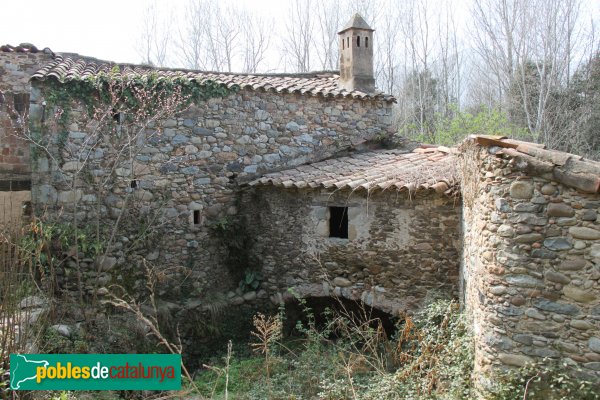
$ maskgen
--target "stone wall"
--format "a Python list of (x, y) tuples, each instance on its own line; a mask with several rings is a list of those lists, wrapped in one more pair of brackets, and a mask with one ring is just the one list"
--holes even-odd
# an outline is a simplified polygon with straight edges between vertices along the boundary
[[(338, 191), (334, 193), (316, 190), (286, 189), (263, 186), (246, 191), (242, 207), (253, 243), (250, 254), (264, 277), (263, 287), (274, 304), (292, 298), (289, 288), (302, 297), (321, 297), (335, 295), (364, 302), (389, 313), (416, 311), (427, 298), (432, 299), (436, 296), (458, 297), (458, 278), (461, 240), (460, 223), (460, 203), (444, 195), (428, 194), (411, 198), (392, 190), (367, 196), (359, 192)], [(348, 239), (329, 238), (329, 210), (331, 206), (348, 207)]]
[[(134, 145), (131, 156), (122, 155), (118, 130), (93, 134), (94, 126), (85, 120), (86, 110), (75, 107), (69, 112), (71, 119), (62, 127), (49, 120), (42, 128), (53, 143), (54, 159), (42, 155), (34, 161), (33, 203), (37, 213), (94, 226), (97, 221), (109, 226), (119, 219), (120, 230), (110, 256), (101, 267), (90, 272), (90, 277), (101, 278), (103, 283), (120, 282), (123, 269), (139, 271), (142, 257), (165, 270), (164, 286), (159, 294), (181, 302), (206, 295), (207, 291), (221, 291), (236, 285), (223, 265), (226, 247), (214, 230), (235, 219), (238, 212), (237, 193), (240, 185), (267, 172), (327, 158), (365, 142), (391, 134), (391, 103), (327, 98), (246, 90), (193, 106), (185, 112), (148, 129), (145, 138)], [(37, 100), (42, 102), (46, 89), (43, 82), (34, 82), (43, 95)], [(145, 235), (142, 242), (133, 237), (141, 232)]]
[(581, 192), (567, 185), (536, 175), (529, 175), (518, 170), (528, 166), (506, 155), (496, 154), (499, 148), (474, 146), (464, 152), (464, 173), (463, 190), (465, 232), (463, 280), (465, 288), (465, 304), (472, 315), (476, 340), (476, 366), (481, 385), (489, 384), (486, 373), (508, 367), (520, 367), (546, 357), (561, 361), (583, 370), (582, 375), (600, 377), (600, 227), (596, 217), (600, 207), (600, 196)]
[[(22, 125), (19, 119), (23, 117), (27, 111), (14, 113), (14, 102), (24, 102), (27, 110), (31, 97), (29, 80), (32, 74), (46, 62), (50, 60), (52, 56), (42, 53), (17, 53), (0, 51), (0, 179), (30, 179), (29, 144), (15, 134)], [(35, 101), (34, 97), (31, 101)]]

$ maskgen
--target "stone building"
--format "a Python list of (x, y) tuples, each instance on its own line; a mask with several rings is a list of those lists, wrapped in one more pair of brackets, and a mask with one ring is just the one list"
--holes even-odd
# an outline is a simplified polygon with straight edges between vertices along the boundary
[[(394, 131), (392, 116), (394, 98), (373, 89), (373, 30), (357, 15), (339, 34), (341, 71), (303, 74), (232, 74), (160, 69), (111, 63), (77, 55), (40, 52), (31, 46), (0, 47), (0, 133), (2, 153), (0, 167), (2, 188), (30, 184), (35, 215), (86, 226), (120, 226), (119, 230), (107, 231), (110, 240), (102, 257), (78, 259), (84, 275), (82, 288), (75, 282), (72, 259), (59, 274), (65, 289), (84, 290), (86, 295), (106, 293), (106, 286), (117, 282), (135, 291), (143, 287), (144, 264), (150, 263), (162, 270), (157, 294), (173, 315), (186, 316), (215, 293), (223, 293), (230, 304), (260, 305), (289, 299), (288, 288), (305, 297), (339, 296), (359, 300), (387, 312), (415, 311), (437, 292), (459, 298), (472, 318), (478, 370), (520, 366), (547, 357), (581, 367), (585, 376), (600, 377), (600, 229), (598, 225), (600, 166), (575, 155), (545, 150), (541, 146), (502, 138), (480, 136), (469, 139), (458, 149), (428, 147), (385, 149)], [(109, 76), (113, 79), (183, 79), (187, 82), (211, 82), (229, 90), (225, 95), (198, 102), (182, 112), (154, 120), (129, 138), (118, 109), (110, 110), (108, 129), (98, 129), (84, 103), (71, 102), (68, 114), (58, 112), (48, 102), (72, 83)], [(47, 152), (29, 153), (29, 146), (14, 136), (27, 108), (31, 136), (47, 139)], [(260, 272), (257, 287), (236, 288), (246, 272)]]
[(52, 54), (49, 50), (41, 51), (34, 46), (25, 44), (17, 47), (7, 46), (0, 46), (0, 206), (3, 210), (0, 214), (0, 223), (11, 225), (10, 221), (18, 220), (25, 209), (27, 213), (29, 209), (31, 182), (31, 172), (29, 143), (20, 136), (15, 134), (15, 130), (21, 130), (29, 112), (30, 92), (31, 94), (30, 78), (41, 66), (52, 59)]
[(463, 175), (462, 189), (464, 222), (463, 257), (464, 303), (472, 316), (476, 342), (476, 364), (479, 370), (485, 371), (500, 365), (518, 367), (547, 358), (561, 361), (581, 370), (580, 375), (597, 380), (600, 375), (600, 231), (597, 215), (600, 210), (600, 163), (562, 152), (545, 150), (541, 145), (493, 137), (475, 137), (462, 145)]
[(440, 296), (457, 298), (460, 245), (460, 201), (457, 195), (457, 181), (454, 171), (454, 155), (448, 153), (449, 149), (419, 148), (411, 152), (404, 150), (378, 150), (324, 161), (266, 175), (250, 183), (251, 189), (245, 192), (242, 209), (253, 240), (252, 251), (264, 271), (267, 289), (276, 302), (291, 296), (286, 290), (291, 287), (302, 297), (325, 297), (333, 295), (353, 300), (358, 300), (394, 315), (418, 310), (426, 300)]

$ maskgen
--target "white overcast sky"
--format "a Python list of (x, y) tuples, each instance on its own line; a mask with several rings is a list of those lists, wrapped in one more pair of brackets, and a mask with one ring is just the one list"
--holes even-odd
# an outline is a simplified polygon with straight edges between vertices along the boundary
[[(143, 11), (152, 0), (0, 0), (0, 45), (9, 44), (15, 46), (21, 43), (31, 43), (41, 49), (47, 47), (56, 52), (71, 52), (106, 60), (125, 63), (140, 63), (140, 57), (136, 51), (136, 44), (139, 40)], [(253, 8), (258, 7), (261, 13), (276, 17), (278, 13), (285, 12), (282, 3), (286, 0), (240, 0), (240, 3), (251, 4)], [(162, 4), (171, 7), (183, 6), (188, 0), (158, 0)]]
[[(17, 45), (21, 43), (31, 43), (40, 48), (48, 47), (56, 52), (71, 52), (106, 60), (131, 63), (140, 63), (140, 57), (135, 49), (140, 35), (143, 11), (151, 0), (0, 0), (0, 45), (6, 44)], [(285, 0), (238, 0), (241, 6), (251, 7), (263, 15), (277, 19), (285, 12)], [(600, 14), (600, 0), (584, 0), (585, 5), (591, 13), (590, 17), (597, 21)], [(187, 0), (157, 0), (162, 6), (173, 7), (182, 7)], [(403, 0), (398, 0), (400, 7)]]

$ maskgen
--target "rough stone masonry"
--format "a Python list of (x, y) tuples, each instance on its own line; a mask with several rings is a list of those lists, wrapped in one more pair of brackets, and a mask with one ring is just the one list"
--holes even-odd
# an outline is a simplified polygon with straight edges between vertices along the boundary
[[(92, 221), (118, 219), (128, 200), (132, 208), (156, 217), (158, 222), (152, 231), (161, 238), (152, 243), (150, 251), (144, 247), (137, 253), (124, 251), (132, 237), (119, 238), (111, 267), (102, 271), (105, 280), (116, 278), (119, 268), (138, 265), (140, 257), (151, 254), (152, 260), (167, 270), (172, 267), (171, 285), (164, 289), (166, 296), (173, 299), (230, 286), (220, 258), (222, 250), (211, 229), (218, 221), (232, 220), (238, 212), (237, 198), (239, 185), (264, 172), (281, 169), (330, 157), (361, 142), (390, 134), (391, 108), (386, 102), (379, 100), (330, 99), (287, 93), (280, 94), (249, 89), (245, 89), (224, 98), (216, 98), (194, 106), (175, 118), (163, 121), (161, 134), (148, 130), (149, 139), (135, 149), (132, 159), (128, 158), (117, 166), (110, 162), (119, 158), (120, 148), (104, 134), (92, 138), (86, 131), (86, 110), (75, 106), (70, 113), (73, 117), (66, 126), (66, 133), (60, 127), (46, 134), (65, 137), (62, 149), (52, 147), (59, 156), (53, 158), (43, 154), (36, 160), (32, 194), (35, 208), (53, 215), (60, 214), (63, 221)], [(43, 101), (46, 91), (43, 81), (33, 81), (41, 94), (39, 101)], [(181, 286), (182, 276), (190, 276), (184, 280), (195, 288)], [(89, 156), (84, 167), (81, 160), (84, 154)], [(107, 181), (101, 188), (97, 184)]]
[[(142, 271), (146, 261), (163, 267), (157, 293), (170, 313), (195, 312), (198, 305), (215, 293), (225, 293), (232, 304), (280, 301), (289, 287), (303, 288), (305, 296), (335, 294), (362, 300), (392, 312), (417, 309), (435, 289), (455, 296), (457, 289), (474, 325), (477, 374), (485, 381), (489, 372), (549, 358), (580, 368), (584, 377), (600, 378), (600, 228), (597, 217), (600, 207), (600, 165), (573, 155), (545, 150), (539, 145), (483, 135), (469, 139), (460, 149), (461, 159), (447, 175), (432, 174), (432, 163), (413, 164), (424, 185), (421, 195), (404, 161), (419, 154), (397, 154), (384, 162), (378, 149), (365, 160), (346, 159), (348, 169), (360, 164), (361, 176), (349, 178), (344, 168), (316, 167), (317, 163), (370, 150), (394, 133), (391, 96), (368, 90), (370, 64), (359, 58), (358, 43), (373, 45), (373, 31), (359, 20), (343, 32), (345, 61), (357, 63), (344, 71), (346, 81), (360, 87), (344, 88), (336, 74), (272, 75), (225, 74), (164, 70), (105, 62), (84, 57), (31, 51), (31, 46), (0, 47), (0, 135), (2, 139), (0, 169), (4, 181), (12, 181), (15, 173), (30, 178), (36, 216), (87, 226), (99, 221), (110, 227), (118, 221), (129, 223), (121, 235), (115, 235), (111, 253), (100, 259), (67, 260), (57, 279), (64, 288), (102, 296), (112, 282), (138, 290), (144, 286)], [(180, 74), (188, 79), (209, 79), (228, 87), (239, 86), (241, 91), (194, 105), (188, 110), (161, 122), (161, 132), (151, 127), (122, 164), (118, 138), (108, 131), (92, 134), (84, 105), (73, 104), (66, 124), (54, 124), (54, 111), (43, 108), (50, 84), (110, 71), (116, 67), (123, 74)], [(243, 293), (233, 290), (237, 283), (227, 268), (227, 248), (241, 223), (251, 246), (246, 250), (264, 274), (259, 290)], [(32, 134), (50, 139), (49, 151), (31, 159), (28, 146), (12, 136), (21, 112), (28, 110)], [(318, 172), (311, 182), (284, 178), (274, 188), (267, 185), (246, 186), (279, 171), (285, 177), (301, 166)], [(347, 208), (348, 238), (332, 238), (327, 228), (334, 207)], [(445, 194), (455, 183), (454, 174), (462, 175), (462, 204)], [(439, 148), (424, 158), (439, 161), (450, 151)], [(77, 264), (84, 270), (82, 288), (75, 279)], [(396, 188), (376, 185), (395, 179)]]
[[(462, 187), (464, 218), (464, 270), (465, 304), (473, 316), (476, 348), (476, 364), (483, 372), (502, 366), (521, 367), (534, 361), (546, 358), (557, 360), (581, 369), (581, 376), (597, 380), (600, 375), (600, 242), (598, 179), (600, 164), (569, 154), (544, 150), (535, 144), (477, 137), (463, 145), (463, 166), (465, 174)], [(479, 375), (483, 381), (486, 375)]]

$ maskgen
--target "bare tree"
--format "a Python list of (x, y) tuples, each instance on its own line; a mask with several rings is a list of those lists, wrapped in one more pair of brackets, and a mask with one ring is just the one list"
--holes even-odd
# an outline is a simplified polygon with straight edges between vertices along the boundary
[(445, 8), (440, 10), (441, 14), (437, 26), (438, 47), (437, 68), (437, 72), (441, 96), (441, 102), (440, 107), (443, 111), (444, 115), (448, 115), (452, 108), (460, 109), (462, 93), (462, 55), (461, 57), (462, 45), (459, 36), (454, 13), (452, 8), (456, 6), (456, 2), (450, 1), (445, 3)]
[(400, 25), (401, 39), (405, 44), (404, 54), (405, 58), (403, 87), (400, 93), (400, 105), (402, 118), (405, 124), (409, 125), (413, 131), (416, 131), (421, 139), (427, 138), (428, 141), (434, 141), (432, 128), (433, 122), (435, 91), (435, 78), (432, 73), (430, 62), (433, 52), (430, 27), (431, 20), (429, 16), (430, 12), (429, 6), (425, 0), (413, 0), (405, 4), (400, 17)]
[(314, 4), (312, 0), (294, 0), (290, 2), (289, 17), (286, 27), (285, 39), (283, 41), (285, 55), (293, 70), (297, 72), (306, 72), (311, 70), (311, 49), (313, 44), (314, 24), (314, 20), (312, 16), (312, 8)]
[(351, 11), (351, 15), (358, 13), (373, 26), (378, 26), (379, 16), (388, 12), (395, 12), (393, 9), (400, 10), (402, 6), (398, 7), (398, 2), (393, 1), (389, 2), (386, 0), (350, 0), (347, 9)]
[(183, 22), (183, 26), (179, 26), (179, 37), (178, 46), (180, 61), (184, 67), (192, 69), (207, 69), (205, 53), (204, 33), (209, 20), (209, 15), (205, 2), (199, 0), (197, 1), (189, 1), (185, 8)]
[(257, 15), (249, 15), (242, 20), (243, 42), (242, 46), (243, 50), (243, 71), (255, 73), (259, 71), (266, 58), (266, 53), (270, 44), (272, 22)]
[(525, 2), (521, 1), (502, 0), (498, 1), (482, 0), (474, 0), (472, 13), (474, 26), (472, 37), (478, 54), (482, 61), (480, 68), (481, 75), (494, 83), (498, 101), (507, 91), (513, 78), (517, 55), (523, 53), (525, 44), (519, 30), (524, 25), (520, 20), (524, 15)]
[(137, 52), (142, 58), (142, 62), (150, 65), (162, 67), (167, 66), (168, 60), (168, 55), (172, 38), (170, 33), (171, 29), (171, 18), (160, 18), (161, 11), (156, 1), (149, 4), (144, 10), (143, 14), (141, 32), (138, 44)]
[(318, 29), (318, 33), (315, 40), (315, 48), (319, 64), (321, 70), (334, 70), (339, 68), (339, 52), (338, 37), (337, 33), (340, 29), (345, 21), (343, 19), (343, 14), (341, 11), (340, 2), (333, 0), (324, 0), (317, 3), (317, 21), (316, 25)]
[(375, 57), (376, 61), (375, 70), (376, 79), (378, 83), (378, 87), (388, 93), (398, 93), (399, 87), (399, 74), (401, 73), (400, 66), (401, 61), (398, 56), (399, 54), (399, 42), (398, 38), (399, 30), (399, 13), (395, 12), (388, 12), (382, 17), (377, 26), (380, 27), (377, 33), (375, 44), (376, 52)]
[(478, 77), (489, 82), (488, 86), (495, 86), (496, 104), (510, 113), (511, 118), (514, 122), (527, 128), (534, 139), (552, 146), (564, 106), (559, 103), (557, 95), (569, 82), (575, 49), (580, 47), (585, 36), (578, 34), (580, 0), (529, 0), (525, 1), (509, 0), (475, 0), (472, 12), (474, 24), (473, 38), (480, 61), (478, 65)]
[(180, 58), (184, 67), (194, 69), (205, 69), (230, 72), (234, 69), (238, 42), (241, 32), (238, 20), (243, 19), (241, 12), (234, 8), (232, 4), (222, 3), (215, 0), (190, 0), (185, 9), (185, 18), (183, 18), (183, 26), (180, 30), (178, 47), (180, 51)]

